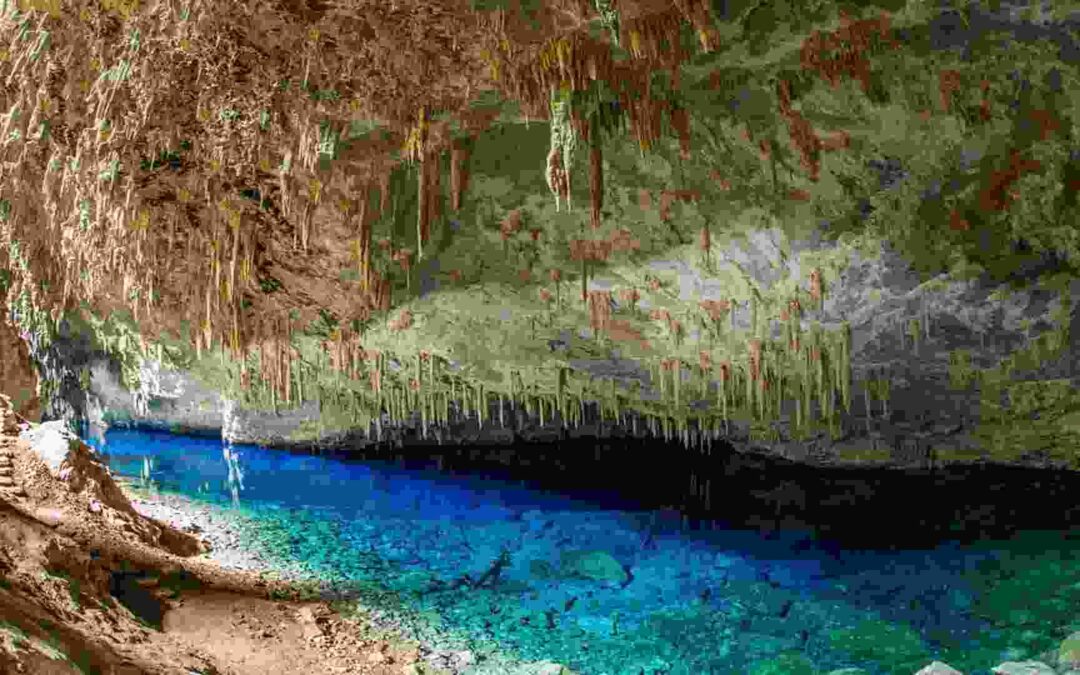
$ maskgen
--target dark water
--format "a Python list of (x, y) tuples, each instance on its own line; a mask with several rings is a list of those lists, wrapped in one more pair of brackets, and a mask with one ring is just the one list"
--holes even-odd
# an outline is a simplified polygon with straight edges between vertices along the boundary
[(1029, 658), (1055, 646), (1075, 623), (1080, 602), (1080, 546), (1055, 535), (1018, 532), (1011, 542), (947, 543), (928, 550), (856, 551), (820, 543), (807, 532), (791, 531), (768, 538), (737, 529), (688, 529), (677, 512), (639, 510), (609, 493), (558, 495), (512, 482), (405, 469), (390, 463), (352, 461), (239, 445), (226, 452), (220, 441), (145, 431), (113, 430), (106, 435), (106, 457), (115, 474), (137, 478), (149, 467), (149, 478), (160, 490), (176, 492), (253, 518), (258, 524), (250, 545), (261, 547), (269, 558), (301, 565), (318, 577), (354, 580), (391, 593), (398, 608), (455, 634), (472, 645), (494, 644), (527, 660), (552, 659), (586, 675), (633, 673), (824, 673), (843, 667), (861, 667), (871, 673), (912, 673), (937, 658), (967, 673), (985, 673), (1002, 661)]

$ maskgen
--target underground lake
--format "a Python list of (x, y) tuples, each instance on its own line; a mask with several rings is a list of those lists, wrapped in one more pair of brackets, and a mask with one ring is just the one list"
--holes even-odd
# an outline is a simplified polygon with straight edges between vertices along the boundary
[[(443, 467), (226, 444), (219, 439), (113, 427), (96, 446), (115, 475), (151, 494), (176, 496), (222, 520), (242, 523), (241, 546), (270, 569), (293, 570), (299, 577), (334, 581), (356, 592), (355, 601), (376, 609), (406, 631), (484, 653), (485, 646), (529, 660), (551, 659), (585, 675), (655, 673), (822, 673), (857, 667), (869, 673), (913, 673), (936, 659), (972, 675), (983, 675), (1003, 660), (1023, 660), (1056, 649), (1063, 636), (1078, 630), (1076, 609), (1080, 604), (1080, 542), (1058, 523), (984, 536), (939, 537), (933, 545), (912, 542), (907, 548), (862, 546), (848, 538), (829, 538), (810, 526), (764, 530), (717, 519), (687, 518), (674, 509), (617, 494), (619, 490), (549, 489), (494, 471), (455, 472)], [(911, 503), (937, 499), (923, 484), (908, 482)], [(846, 509), (863, 512), (863, 527), (874, 530), (873, 511), (853, 499)], [(737, 474), (713, 492), (757, 487)], [(969, 476), (967, 489), (997, 492)], [(747, 507), (730, 502), (745, 525)], [(593, 467), (594, 485), (607, 474)], [(807, 500), (822, 502), (807, 485)], [(585, 463), (567, 473), (589, 472)], [(1052, 499), (1052, 485), (1040, 487)], [(800, 516), (812, 522), (812, 508)]]

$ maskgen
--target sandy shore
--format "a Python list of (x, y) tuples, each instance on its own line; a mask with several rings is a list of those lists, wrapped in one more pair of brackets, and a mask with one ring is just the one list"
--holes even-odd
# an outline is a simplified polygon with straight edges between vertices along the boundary
[(298, 581), (313, 579), (301, 566), (268, 560), (259, 550), (243, 545), (250, 518), (241, 513), (176, 494), (144, 489), (137, 482), (126, 479), (116, 479), (136, 511), (143, 515), (168, 524), (180, 530), (194, 534), (209, 545), (210, 550), (201, 556), (229, 569), (237, 569), (274, 574), (282, 579)]
[[(223, 505), (209, 504), (181, 495), (142, 488), (137, 481), (114, 477), (136, 511), (141, 514), (195, 535), (210, 546), (210, 550), (200, 556), (225, 568), (250, 571), (267, 575), (280, 580), (301, 582), (321, 599), (329, 601), (362, 599), (360, 593), (319, 578), (301, 565), (265, 555), (253, 545), (249, 533), (256, 529), (251, 517)], [(460, 638), (451, 636), (442, 631), (381, 610), (358, 606), (359, 614), (376, 629), (396, 634), (403, 634), (420, 642), (419, 657), (437, 672), (458, 675), (572, 675), (570, 670), (551, 662), (526, 663), (501, 654), (493, 648), (469, 649)]]

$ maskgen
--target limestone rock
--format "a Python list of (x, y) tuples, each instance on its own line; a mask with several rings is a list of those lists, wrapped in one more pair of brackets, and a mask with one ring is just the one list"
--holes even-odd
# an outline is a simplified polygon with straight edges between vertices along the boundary
[(1011, 661), (1000, 664), (991, 670), (996, 675), (1055, 675), (1055, 670), (1040, 661), (1033, 661), (1015, 662)]
[(46, 422), (22, 432), (20, 438), (28, 442), (37, 455), (44, 461), (54, 476), (60, 477), (61, 465), (67, 460), (73, 442), (78, 443), (78, 437), (67, 428), (62, 421)]
[(914, 675), (963, 675), (961, 672), (942, 662), (938, 661), (935, 661), (920, 670)]

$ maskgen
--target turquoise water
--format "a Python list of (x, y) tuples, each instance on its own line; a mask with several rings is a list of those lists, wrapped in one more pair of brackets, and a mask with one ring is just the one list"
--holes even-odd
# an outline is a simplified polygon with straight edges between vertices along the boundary
[(805, 533), (766, 539), (755, 533), (729, 530), (689, 530), (671, 513), (635, 511), (605, 495), (559, 496), (505, 482), (406, 469), (371, 461), (351, 462), (242, 445), (226, 451), (218, 440), (114, 429), (107, 434), (105, 455), (114, 473), (136, 478), (147, 469), (156, 486), (250, 517), (256, 524), (248, 544), (281, 563), (298, 563), (315, 576), (359, 582), (406, 613), (474, 645), (494, 645), (525, 660), (553, 659), (585, 675), (656, 673), (824, 673), (844, 667), (860, 667), (871, 673), (912, 673), (937, 658), (969, 674), (985, 673), (1004, 660), (1032, 657), (1052, 647), (1080, 618), (1080, 557), (1076, 544), (1037, 536), (975, 546), (945, 545), (929, 551), (860, 552), (819, 546)]

